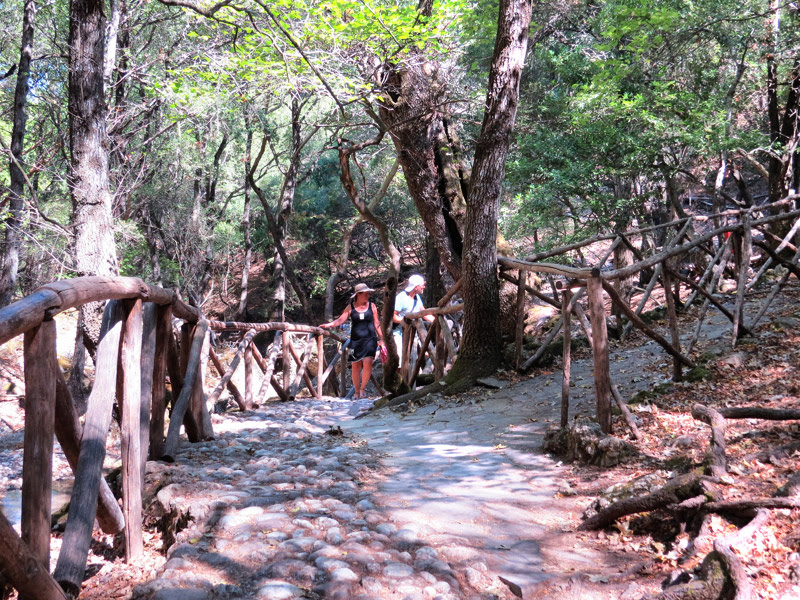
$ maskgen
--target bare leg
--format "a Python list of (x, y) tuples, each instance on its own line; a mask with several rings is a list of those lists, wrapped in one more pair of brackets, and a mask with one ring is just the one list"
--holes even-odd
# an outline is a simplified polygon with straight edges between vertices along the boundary
[(355, 391), (354, 398), (356, 399), (361, 398), (363, 392), (362, 375), (362, 361), (356, 361), (352, 363), (352, 380)]
[(361, 372), (361, 387), (362, 397), (364, 396), (366, 388), (370, 380), (372, 370), (372, 366), (374, 359), (373, 357), (367, 357), (363, 359), (364, 365)]

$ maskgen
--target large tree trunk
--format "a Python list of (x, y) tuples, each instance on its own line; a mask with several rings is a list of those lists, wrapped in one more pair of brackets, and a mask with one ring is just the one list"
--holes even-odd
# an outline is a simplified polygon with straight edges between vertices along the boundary
[(9, 304), (16, 288), (19, 262), (20, 239), (19, 231), (23, 206), (23, 192), (26, 179), (21, 167), (25, 129), (27, 117), (26, 108), (33, 43), (36, 7), (35, 0), (25, 0), (20, 57), (18, 66), (15, 92), (11, 146), (9, 198), (9, 215), (5, 221), (5, 238), (2, 250), (2, 270), (0, 274), (0, 307)]
[[(448, 117), (440, 108), (446, 105), (441, 94), (448, 86), (437, 80), (446, 78), (446, 73), (440, 73), (440, 65), (426, 60), (419, 51), (415, 60), (406, 60), (402, 66), (392, 66), (380, 75), (386, 99), (380, 105), (380, 117), (391, 134), (410, 194), (427, 230), (433, 238), (443, 266), (456, 281), (460, 278), (463, 243), (461, 228), (466, 211), (465, 198), (467, 191), (469, 175), (457, 153), (459, 143)], [(432, 3), (421, 0), (417, 8), (422, 16), (431, 16)]]
[[(106, 107), (103, 91), (104, 38), (105, 26), (104, 3), (100, 0), (72, 0), (70, 4), (69, 65), (69, 132), (71, 156), (71, 171), (69, 181), (73, 207), (72, 224), (75, 232), (74, 245), (74, 259), (78, 276), (118, 274), (110, 195), (106, 127)], [(102, 317), (102, 307), (86, 305), (84, 319), (88, 336), (93, 344), (97, 343)]]
[[(284, 243), (289, 218), (293, 209), (293, 203), (298, 181), (302, 149), (312, 137), (316, 131), (311, 132), (305, 139), (301, 139), (301, 122), (302, 102), (292, 101), (292, 143), (289, 164), (285, 173), (278, 207), (275, 215), (262, 189), (258, 187), (253, 175), (261, 160), (269, 139), (269, 134), (265, 133), (259, 153), (248, 175), (248, 183), (261, 202), (276, 251), (273, 273), (274, 287), (271, 296), (272, 305), (270, 316), (270, 321), (283, 321), (285, 312), (286, 282), (288, 280), (302, 306), (306, 321), (311, 322), (313, 317), (307, 294), (296, 273), (291, 267)], [(274, 160), (278, 161), (277, 154)]]
[(497, 271), (497, 223), (507, 154), (517, 110), (520, 78), (527, 49), (528, 33), (532, 10), (531, 0), (500, 0), (497, 34), (490, 72), (490, 77), (483, 123), (476, 149), (470, 190), (467, 199), (463, 262), (464, 333), (463, 342), (451, 373), (453, 379), (478, 376), (495, 371), (502, 358), (502, 340), (500, 335), (499, 290)]

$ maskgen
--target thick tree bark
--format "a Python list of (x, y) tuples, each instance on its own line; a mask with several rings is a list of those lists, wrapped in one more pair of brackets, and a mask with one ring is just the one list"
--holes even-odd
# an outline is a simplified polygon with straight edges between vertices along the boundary
[[(109, 188), (109, 177), (106, 126), (106, 108), (103, 87), (104, 42), (105, 24), (104, 3), (99, 0), (72, 0), (70, 4), (69, 65), (69, 121), (71, 164), (69, 183), (72, 202), (72, 224), (75, 233), (73, 250), (77, 276), (117, 275), (118, 271)], [(97, 346), (102, 318), (102, 304), (93, 303), (83, 307), (85, 333), (90, 347)]]
[(494, 371), (500, 362), (502, 355), (502, 342), (500, 334), (499, 293), (497, 270), (497, 223), (502, 185), (511, 132), (514, 126), (519, 95), (519, 82), (526, 53), (532, 8), (530, 0), (500, 0), (497, 35), (490, 73), (490, 78), (483, 124), (476, 149), (471, 186), (467, 199), (463, 269), (463, 296), (465, 305), (463, 342), (450, 375), (457, 379), (464, 376), (477, 376)]
[[(434, 240), (442, 264), (455, 281), (460, 278), (463, 246), (462, 226), (466, 208), (465, 201), (469, 180), (469, 174), (457, 152), (459, 143), (448, 117), (441, 107), (446, 105), (442, 93), (447, 87), (438, 81), (447, 77), (439, 65), (426, 60), (419, 54), (415, 60), (406, 60), (402, 66), (390, 65), (387, 71), (378, 74), (386, 99), (380, 104), (379, 111), (382, 122), (391, 133), (411, 196), (426, 228)], [(431, 16), (432, 2), (420, 0), (418, 10), (421, 16)]]
[(35, 0), (26, 0), (24, 4), (20, 58), (18, 66), (15, 93), (11, 144), (9, 199), (9, 214), (5, 221), (5, 238), (2, 250), (2, 270), (0, 274), (0, 308), (10, 303), (17, 284), (20, 242), (19, 230), (23, 206), (23, 194), (25, 179), (21, 166), (25, 129), (27, 118), (26, 108), (29, 83), (30, 66), (33, 48), (34, 24), (36, 9)]

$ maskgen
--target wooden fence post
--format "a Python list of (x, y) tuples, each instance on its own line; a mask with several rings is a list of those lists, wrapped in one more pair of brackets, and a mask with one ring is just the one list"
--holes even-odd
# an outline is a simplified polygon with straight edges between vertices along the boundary
[[(56, 437), (74, 474), (77, 472), (82, 432), (82, 427), (65, 378), (59, 369), (56, 373), (56, 408), (55, 429)], [(124, 529), (124, 518), (116, 498), (105, 479), (101, 477), (96, 518), (103, 532), (107, 534), (116, 534)]]
[(324, 381), (322, 378), (322, 374), (325, 368), (324, 341), (323, 335), (317, 333), (316, 337), (317, 345), (317, 386), (316, 399), (322, 399)]
[(606, 321), (602, 294), (603, 288), (599, 269), (593, 268), (590, 277), (587, 281), (587, 291), (593, 340), (594, 380), (595, 384), (597, 419), (602, 431), (607, 434), (612, 433), (611, 410), (611, 388), (609, 368), (609, 356)]
[(210, 350), (210, 337), (211, 333), (209, 327), (204, 332), (200, 353), (198, 367), (195, 377), (194, 385), (190, 402), (190, 408), (199, 427), (200, 440), (209, 440), (214, 439), (213, 427), (211, 422), (210, 413), (206, 401), (205, 389), (204, 385), (206, 377), (207, 367)]
[(287, 330), (283, 335), (282, 352), (282, 389), (288, 393), (291, 381), (290, 379), (291, 361), (290, 349), (293, 343), (292, 336)]
[(151, 406), (151, 420), (149, 430), (149, 458), (158, 460), (163, 454), (165, 430), (167, 358), (170, 345), (170, 340), (173, 336), (172, 329), (172, 311), (170, 305), (158, 306), (156, 321), (155, 352), (153, 366), (153, 382)]
[[(667, 314), (671, 340), (673, 347), (679, 352), (681, 351), (675, 298), (673, 294), (671, 271), (666, 260), (662, 273), (662, 280), (667, 310)], [(682, 381), (681, 360), (673, 355), (673, 381)]]
[(244, 401), (247, 410), (252, 410), (254, 406), (253, 393), (254, 382), (253, 371), (253, 355), (252, 344), (248, 343), (244, 349)]
[[(519, 370), (522, 358), (522, 349), (524, 338), (525, 314), (525, 289), (527, 281), (527, 271), (519, 268), (518, 275), (518, 284), (516, 300), (516, 320), (515, 343), (515, 350), (514, 361), (515, 369)], [(555, 285), (553, 289), (555, 294)]]
[(96, 369), (95, 382), (89, 397), (82, 438), (66, 527), (62, 539), (62, 546), (53, 576), (70, 595), (77, 596), (83, 580), (97, 504), (108, 430), (111, 423), (116, 383), (119, 347), (124, 313), (121, 301), (109, 301), (105, 309), (101, 336), (96, 355)]
[(743, 220), (743, 230), (740, 261), (737, 283), (737, 294), (734, 315), (732, 338), (732, 345), (734, 348), (744, 328), (744, 304), (747, 288), (747, 282), (750, 265), (750, 259), (752, 251), (752, 229), (751, 220), (749, 213), (744, 215)]
[(125, 517), (125, 552), (126, 562), (130, 563), (143, 554), (142, 521), (142, 482), (143, 466), (141, 462), (140, 432), (141, 420), (140, 408), (142, 374), (140, 370), (143, 326), (141, 300), (127, 302), (129, 309), (125, 323), (120, 357), (121, 373), (121, 393), (118, 397), (121, 415), (121, 451), (122, 465), (123, 513)]
[[(199, 361), (206, 330), (208, 326), (208, 320), (202, 319), (195, 325), (184, 382), (181, 392), (174, 402), (166, 439), (163, 460), (172, 461), (179, 440), (180, 428), (188, 411), (196, 377), (199, 370)], [(187, 429), (187, 437), (193, 441), (202, 441), (198, 439), (192, 439)]]
[(562, 302), (562, 311), (563, 323), (562, 327), (563, 343), (562, 390), (561, 413), (561, 419), (560, 424), (562, 428), (566, 427), (568, 423), (569, 404), (570, 396), (571, 358), (571, 313), (570, 309), (571, 291), (567, 286), (562, 292), (561, 298)]
[(140, 372), (141, 381), (140, 390), (140, 441), (141, 463), (141, 476), (142, 486), (144, 483), (145, 467), (149, 451), (150, 429), (150, 419), (154, 389), (154, 382), (156, 351), (156, 343), (158, 312), (158, 305), (148, 302), (143, 305), (142, 312), (141, 363)]
[(296, 352), (292, 346), (290, 346), (290, 352), (297, 365), (297, 371), (288, 391), (289, 400), (293, 400), (301, 386), (303, 380), (312, 395), (316, 394), (313, 382), (307, 372), (307, 365), (309, 361), (314, 340), (313, 336), (309, 333), (303, 348), (303, 352), (301, 356), (297, 356)]
[[(58, 368), (56, 353), (56, 327), (52, 318), (46, 318), (42, 324), (24, 333), (24, 357), (26, 394), (25, 399), (25, 421), (23, 451), (22, 516), (21, 525), (22, 537), (33, 555), (45, 569), (49, 570), (50, 554), (52, 463), (55, 410), (56, 376)], [(24, 600), (35, 600), (32, 596)]]
[[(246, 410), (244, 399), (238, 389), (232, 381), (229, 379), (225, 385), (230, 393), (235, 402), (241, 411)], [(213, 348), (209, 348), (209, 356), (220, 377), (224, 377), (226, 371), (219, 358)], [(216, 387), (209, 396), (207, 402), (209, 406), (209, 410), (212, 410), (222, 391), (220, 387), (219, 394)]]
[[(190, 442), (198, 442), (202, 440), (202, 424), (195, 419), (195, 413), (191, 410), (192, 404), (192, 394), (194, 387), (194, 372), (187, 374), (193, 350), (193, 342), (199, 332), (197, 323), (185, 322), (181, 327), (180, 366), (182, 381), (181, 393), (173, 398), (173, 408), (170, 418), (170, 434), (172, 422), (176, 414), (181, 415), (187, 437)], [(175, 411), (179, 399), (184, 397), (187, 393), (187, 404), (180, 413)], [(197, 348), (199, 353), (199, 344)]]
[(272, 384), (274, 370), (279, 350), (281, 350), (283, 336), (283, 332), (277, 331), (266, 355), (265, 359), (266, 367), (264, 371), (264, 376), (258, 393), (258, 397), (261, 402), (266, 402), (267, 394), (269, 388)]

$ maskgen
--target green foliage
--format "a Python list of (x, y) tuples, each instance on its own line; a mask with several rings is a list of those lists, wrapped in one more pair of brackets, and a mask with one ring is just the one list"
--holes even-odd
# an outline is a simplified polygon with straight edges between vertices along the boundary
[[(665, 177), (676, 177), (706, 165), (723, 151), (766, 144), (757, 122), (740, 130), (730, 115), (751, 109), (752, 90), (760, 84), (749, 61), (760, 58), (751, 48), (756, 39), (756, 6), (702, 0), (688, 4), (678, 1), (611, 0), (594, 6), (577, 28), (567, 31), (534, 52), (524, 78), (525, 96), (537, 100), (520, 108), (518, 146), (509, 163), (509, 186), (513, 200), (504, 210), (503, 226), (508, 235), (525, 236), (544, 229), (565, 241), (571, 236), (609, 228), (616, 223), (644, 216), (660, 203)], [(744, 59), (744, 76), (738, 79), (737, 65)], [(695, 177), (699, 182), (709, 176), (701, 172)], [(548, 244), (560, 243), (547, 234)]]

